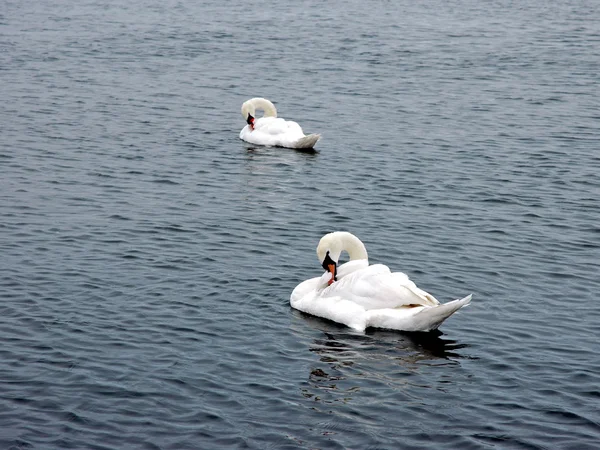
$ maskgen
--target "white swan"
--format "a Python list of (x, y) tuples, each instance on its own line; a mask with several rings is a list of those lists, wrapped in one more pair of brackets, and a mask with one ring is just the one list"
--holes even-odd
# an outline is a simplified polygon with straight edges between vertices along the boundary
[[(333, 232), (322, 237), (317, 248), (317, 255), (326, 272), (320, 277), (313, 278), (300, 283), (292, 292), (290, 302), (292, 307), (306, 313), (339, 322), (360, 331), (373, 327), (406, 331), (430, 331), (436, 329), (457, 310), (470, 303), (472, 295), (442, 304), (430, 294), (420, 289), (404, 273), (396, 272), (392, 273), (388, 267), (381, 264), (369, 265), (367, 252), (363, 243), (355, 236), (347, 232)], [(346, 251), (350, 258), (348, 262), (338, 267), (338, 261), (342, 251)]]
[[(240, 138), (245, 141), (254, 144), (268, 146), (275, 146), (300, 149), (312, 149), (320, 138), (320, 134), (311, 134), (306, 136), (300, 126), (295, 122), (277, 118), (277, 112), (275, 106), (269, 100), (262, 98), (253, 98), (243, 103), (241, 110), (242, 115), (248, 124), (240, 131)], [(256, 119), (256, 110), (263, 110), (263, 117)]]

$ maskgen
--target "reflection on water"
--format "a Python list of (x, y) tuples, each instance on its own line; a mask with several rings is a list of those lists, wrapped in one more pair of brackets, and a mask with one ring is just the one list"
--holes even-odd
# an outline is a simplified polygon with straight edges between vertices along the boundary
[(281, 155), (285, 157), (289, 155), (293, 157), (294, 155), (301, 154), (313, 156), (317, 155), (319, 151), (315, 149), (291, 149), (279, 147), (252, 146), (251, 146), (246, 147), (247, 152), (247, 156), (251, 157), (257, 154), (276, 154)]
[(449, 365), (459, 365), (459, 359), (469, 358), (458, 351), (469, 346), (451, 339), (443, 338), (444, 334), (438, 330), (427, 333), (409, 333), (381, 330), (370, 330), (365, 333), (359, 333), (338, 324), (299, 312), (295, 312), (299, 324), (307, 325), (322, 332), (322, 336), (314, 340), (308, 350), (319, 355), (319, 361), (309, 370), (307, 386), (301, 389), (303, 396), (322, 403), (349, 402), (360, 392), (367, 390), (383, 383), (391, 390), (404, 390), (413, 387), (437, 389), (433, 380), (429, 380), (422, 374), (434, 366)]
[[(314, 161), (319, 152), (313, 149), (291, 149), (272, 147), (253, 147), (246, 147), (246, 152), (244, 162), (244, 170), (242, 174), (247, 184), (256, 188), (267, 186), (279, 185), (298, 171), (302, 172), (306, 169), (301, 163), (305, 161)], [(287, 178), (282, 178), (283, 174)]]
[[(318, 152), (310, 149), (292, 149), (272, 147), (246, 146), (243, 168), (236, 176), (238, 181), (239, 195), (242, 203), (252, 206), (253, 210), (243, 212), (244, 216), (248, 218), (258, 213), (256, 224), (264, 225), (264, 207), (271, 212), (278, 211), (282, 213), (280, 228), (285, 229), (289, 227), (289, 222), (298, 218), (295, 213), (298, 207), (297, 197), (293, 194), (296, 189), (310, 190), (314, 191), (313, 181), (298, 176), (309, 170), (309, 166), (314, 166)], [(263, 211), (259, 213), (259, 209), (263, 209)]]

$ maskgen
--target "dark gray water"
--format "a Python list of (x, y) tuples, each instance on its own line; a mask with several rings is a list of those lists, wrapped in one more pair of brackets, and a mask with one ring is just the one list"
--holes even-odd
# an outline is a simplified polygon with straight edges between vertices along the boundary
[[(600, 10), (596, 1), (390, 2), (265, 2), (43, 1), (0, 4), (0, 449), (149, 449), (282, 448), (591, 449), (600, 447), (600, 360), (598, 356), (600, 269)], [(364, 240), (373, 263), (387, 263), (445, 302), (474, 292), (473, 304), (445, 322), (439, 334), (416, 335), (382, 331), (362, 333), (291, 310), (288, 297), (298, 282), (322, 273), (314, 251), (320, 236), (332, 230), (349, 230)], [(252, 147), (239, 140), (241, 102), (256, 95), (274, 100), (282, 117), (297, 120), (307, 132), (323, 133), (316, 153)]]

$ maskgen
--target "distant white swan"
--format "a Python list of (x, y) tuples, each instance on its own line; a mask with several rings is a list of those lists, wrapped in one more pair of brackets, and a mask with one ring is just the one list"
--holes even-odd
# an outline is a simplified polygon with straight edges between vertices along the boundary
[[(309, 314), (332, 320), (346, 325), (360, 331), (373, 327), (406, 331), (429, 331), (437, 329), (444, 321), (460, 308), (469, 304), (472, 296), (442, 304), (430, 294), (420, 289), (404, 273), (396, 272), (392, 273), (388, 267), (381, 264), (369, 265), (367, 252), (363, 243), (353, 234), (346, 232), (333, 232), (322, 237), (317, 248), (317, 256), (326, 272), (320, 277), (313, 278), (300, 283), (292, 292), (290, 302), (292, 307)], [(350, 258), (348, 262), (338, 267), (338, 261), (342, 251), (346, 251)]]
[[(275, 146), (299, 149), (312, 149), (320, 138), (320, 134), (311, 134), (307, 136), (304, 134), (302, 129), (296, 122), (277, 118), (277, 112), (275, 106), (269, 100), (262, 98), (253, 98), (243, 103), (241, 110), (242, 115), (248, 124), (240, 131), (240, 138), (245, 141), (254, 144), (268, 146)], [(256, 119), (256, 110), (263, 110), (263, 117)]]

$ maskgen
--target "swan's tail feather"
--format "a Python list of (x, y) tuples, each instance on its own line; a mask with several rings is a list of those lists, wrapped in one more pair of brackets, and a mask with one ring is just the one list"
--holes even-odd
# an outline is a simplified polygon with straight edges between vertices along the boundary
[(424, 331), (429, 331), (437, 329), (443, 322), (461, 308), (470, 304), (472, 296), (471, 294), (463, 298), (456, 300), (430, 308), (424, 310), (417, 314), (419, 320), (423, 322), (422, 326)]
[(403, 308), (372, 310), (367, 311), (367, 326), (405, 331), (431, 331), (437, 329), (443, 322), (457, 311), (470, 303), (472, 295), (469, 295), (461, 299), (434, 306), (425, 306), (409, 308)]
[(297, 140), (294, 144), (294, 148), (303, 149), (312, 149), (320, 138), (320, 134), (311, 134)]

